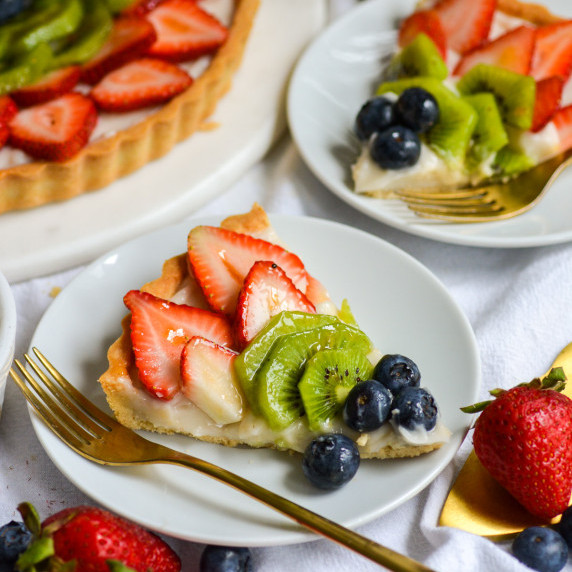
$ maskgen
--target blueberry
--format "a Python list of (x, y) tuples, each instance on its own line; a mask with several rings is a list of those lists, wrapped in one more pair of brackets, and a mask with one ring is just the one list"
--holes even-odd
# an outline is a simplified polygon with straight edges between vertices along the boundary
[(560, 521), (558, 525), (558, 531), (563, 537), (567, 543), (569, 547), (572, 547), (572, 507), (568, 507), (563, 513)]
[(393, 417), (400, 426), (410, 430), (414, 430), (420, 426), (424, 427), (428, 431), (434, 428), (436, 424), (438, 412), (437, 405), (433, 397), (426, 389), (417, 387), (406, 387), (397, 394), (393, 401), (392, 406)]
[(32, 534), (22, 522), (11, 521), (0, 528), (0, 563), (14, 563), (22, 552), (24, 552), (32, 540)]
[(568, 547), (565, 540), (559, 533), (552, 529), (538, 526), (533, 526), (522, 531), (513, 542), (512, 549), (514, 555), (518, 560), (534, 570), (541, 572), (558, 572), (565, 566), (568, 555)]
[(374, 135), (370, 142), (370, 154), (372, 158), (381, 168), (395, 170), (401, 169), (415, 165), (419, 158), (421, 151), (421, 143), (416, 133), (406, 127), (399, 125), (395, 125), (388, 128)]
[(429, 130), (439, 119), (439, 107), (436, 100), (432, 94), (422, 88), (416, 87), (405, 89), (398, 99), (395, 105), (395, 112), (399, 123), (409, 128), (417, 133), (423, 133)]
[(302, 463), (303, 472), (311, 483), (318, 488), (326, 490), (331, 490), (339, 488), (351, 480), (356, 473), (360, 462), (359, 452), (356, 444), (347, 436), (340, 434), (325, 434), (317, 437), (309, 444), (304, 453)]
[(366, 102), (361, 108), (355, 120), (354, 130), (358, 138), (363, 141), (368, 140), (373, 133), (381, 131), (394, 123), (394, 111), (393, 102), (384, 97), (374, 97)]
[(0, 24), (12, 17), (23, 11), (31, 5), (31, 0), (0, 0)]
[(392, 398), (390, 391), (378, 381), (374, 380), (369, 380), (358, 383), (354, 386), (349, 393), (344, 404), (343, 413), (343, 418), (346, 424), (353, 429), (360, 432), (365, 432), (372, 431), (380, 427), (388, 418), (390, 413)]
[(409, 386), (418, 387), (420, 383), (420, 373), (417, 365), (409, 358), (399, 354), (386, 354), (376, 365), (373, 374), (373, 378), (377, 380), (385, 386), (393, 395), (397, 395), (403, 388)]
[(252, 572), (253, 568), (251, 552), (248, 548), (240, 547), (232, 547), (212, 545), (207, 545), (201, 555), (199, 572)]

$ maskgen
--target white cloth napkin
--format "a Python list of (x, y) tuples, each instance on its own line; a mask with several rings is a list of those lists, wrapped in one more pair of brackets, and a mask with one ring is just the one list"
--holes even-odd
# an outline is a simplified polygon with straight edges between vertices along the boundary
[[(352, 209), (324, 188), (305, 166), (290, 140), (286, 137), (274, 148), (266, 159), (248, 172), (224, 194), (198, 211), (196, 215), (223, 215), (243, 211), (257, 200), (269, 212), (315, 216), (354, 226), (395, 244), (427, 266), (443, 283), (468, 317), (476, 335), (481, 356), (483, 376), (482, 398), (494, 386), (508, 387), (544, 372), (560, 349), (572, 340), (572, 244), (522, 249), (490, 249), (456, 246), (416, 237), (384, 225)], [(451, 463), (433, 483), (418, 495), (390, 513), (360, 528), (361, 533), (400, 552), (405, 553), (440, 572), (523, 572), (528, 569), (510, 555), (507, 544), (498, 544), (458, 530), (437, 527), (436, 522), (448, 489), (471, 448), (470, 435)], [(17, 516), (16, 505), (25, 500), (33, 502), (44, 517), (63, 508), (93, 502), (62, 475), (44, 452), (33, 431), (23, 398), (9, 381), (0, 426), (0, 524)], [(372, 563), (326, 540), (318, 540), (304, 544), (253, 549), (256, 572), (331, 571), (379, 570)], [(64, 287), (82, 268), (78, 268), (13, 285), (18, 310), (17, 357), (26, 351), (35, 327), (52, 300), (53, 289)], [(203, 545), (169, 538), (169, 542), (182, 558), (184, 572), (196, 571)], [(334, 18), (352, 5), (351, 0), (337, 0), (331, 5)], [(565, 570), (572, 570), (571, 562)]]

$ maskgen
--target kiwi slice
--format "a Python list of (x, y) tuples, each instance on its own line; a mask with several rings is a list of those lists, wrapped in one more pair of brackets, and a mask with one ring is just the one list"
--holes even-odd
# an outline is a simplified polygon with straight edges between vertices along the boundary
[(440, 112), (439, 120), (425, 135), (426, 141), (438, 155), (448, 162), (458, 166), (464, 162), (471, 138), (477, 122), (477, 113), (473, 107), (435, 78), (418, 76), (413, 78), (406, 78), (390, 82), (381, 83), (377, 91), (377, 95), (392, 92), (399, 95), (406, 89), (412, 87), (420, 87), (431, 93), (437, 101)]
[(371, 378), (373, 367), (365, 355), (352, 346), (342, 349), (330, 349), (317, 352), (308, 360), (304, 373), (299, 383), (299, 390), (304, 409), (306, 413), (310, 430), (319, 431), (328, 420), (334, 417), (343, 406), (350, 390), (357, 383)]
[(433, 77), (439, 80), (445, 79), (448, 75), (448, 68), (441, 56), (438, 49), (432, 40), (425, 33), (421, 33), (416, 36), (414, 40), (402, 49), (394, 58), (391, 65), (398, 77), (405, 77), (424, 76)]
[(497, 152), (492, 165), (496, 172), (501, 176), (515, 176), (534, 167), (535, 163), (525, 152), (521, 144), (521, 140), (522, 130), (507, 126), (506, 129), (508, 137), (508, 143)]
[(328, 325), (306, 331), (281, 336), (275, 341), (267, 358), (256, 374), (255, 382), (260, 412), (272, 429), (279, 431), (287, 427), (304, 413), (298, 386), (306, 363), (316, 352), (326, 349), (341, 348), (351, 346), (356, 352), (366, 354), (371, 349), (371, 343), (368, 337), (356, 327), (341, 323)]
[(297, 311), (284, 311), (271, 318), (269, 322), (235, 359), (234, 368), (251, 408), (255, 413), (259, 413), (258, 402), (254, 382), (256, 373), (265, 360), (273, 344), (280, 336), (308, 330), (329, 324), (340, 323), (336, 317), (323, 314), (313, 314)]
[(508, 135), (504, 127), (499, 109), (493, 94), (485, 92), (482, 92), (471, 95), (465, 96), (464, 100), (468, 102), (477, 112), (478, 118), (475, 129), (473, 133), (471, 146), (468, 152), (468, 163), (476, 166), (486, 160), (506, 145), (509, 141)]
[(477, 64), (461, 77), (457, 85), (459, 92), (466, 95), (482, 92), (490, 92), (494, 94), (503, 119), (508, 124), (521, 129), (531, 129), (536, 93), (536, 84), (533, 78), (499, 67), (487, 64)]

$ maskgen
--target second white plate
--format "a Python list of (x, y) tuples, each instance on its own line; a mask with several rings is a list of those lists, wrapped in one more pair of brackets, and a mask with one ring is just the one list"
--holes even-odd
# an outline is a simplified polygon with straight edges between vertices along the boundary
[[(323, 220), (276, 215), (272, 220), (279, 234), (294, 252), (300, 255), (310, 273), (325, 283), (337, 304), (347, 297), (361, 326), (383, 352), (407, 354), (419, 364), (424, 385), (432, 391), (440, 406), (443, 420), (453, 433), (451, 440), (437, 452), (408, 460), (363, 461), (354, 480), (336, 492), (324, 494), (311, 487), (301, 473), (300, 457), (275, 451), (222, 447), (179, 436), (150, 436), (155, 440), (216, 463), (348, 527), (357, 527), (395, 508), (427, 486), (452, 459), (472, 420), (458, 408), (476, 400), (481, 376), (476, 342), (468, 321), (439, 281), (420, 263), (392, 245), (356, 229)], [(292, 522), (255, 501), (204, 476), (181, 468), (161, 465), (118, 468), (96, 465), (75, 453), (56, 438), (34, 414), (33, 425), (44, 448), (62, 473), (93, 499), (143, 525), (172, 536), (208, 543), (259, 546), (301, 542), (316, 538)], [(195, 220), (146, 235), (108, 253), (85, 269), (54, 301), (39, 324), (30, 344), (39, 347), (77, 388), (102, 407), (107, 408), (97, 377), (107, 369), (106, 350), (121, 331), (120, 322), (126, 311), (122, 301), (125, 292), (159, 276), (163, 260), (185, 250), (187, 233), (195, 224), (217, 224), (221, 221), (210, 218)], [(336, 252), (335, 261), (324, 253)]]
[[(504, 221), (470, 224), (454, 224), (424, 220), (413, 215), (401, 201), (377, 199), (361, 196), (353, 192), (350, 169), (357, 156), (357, 151), (352, 146), (352, 131), (355, 117), (361, 106), (374, 92), (379, 80), (384, 58), (390, 54), (395, 44), (397, 21), (413, 11), (416, 0), (372, 0), (355, 7), (321, 34), (305, 53), (297, 66), (290, 85), (288, 103), (288, 114), (292, 135), (306, 163), (322, 183), (346, 203), (377, 220), (406, 232), (424, 237), (455, 244), (489, 247), (527, 247), (554, 244), (572, 240), (572, 219), (569, 215), (572, 210), (572, 169), (561, 176), (538, 206), (523, 215)], [(572, 17), (572, 6), (565, 0), (545, 0), (544, 4), (556, 14)]]

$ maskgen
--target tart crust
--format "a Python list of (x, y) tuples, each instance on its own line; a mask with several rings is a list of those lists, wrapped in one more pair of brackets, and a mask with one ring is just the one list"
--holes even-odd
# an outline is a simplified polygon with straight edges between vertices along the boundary
[(138, 123), (109, 137), (91, 143), (72, 159), (63, 163), (37, 161), (0, 170), (0, 213), (34, 207), (52, 202), (66, 200), (87, 192), (103, 188), (114, 181), (135, 171), (148, 163), (165, 155), (178, 143), (200, 129), (205, 119), (213, 113), (219, 99), (230, 89), (233, 74), (239, 66), (261, 0), (235, 0), (234, 14), (227, 39), (214, 56), (208, 67), (185, 92), (174, 98), (157, 111)]
[[(185, 430), (165, 424), (155, 424), (138, 411), (133, 402), (134, 389), (142, 403), (152, 402), (155, 411), (159, 408), (168, 408), (167, 403), (151, 397), (141, 397), (146, 393), (139, 381), (135, 365), (130, 336), (130, 315), (126, 315), (121, 323), (122, 331), (120, 336), (110, 347), (107, 354), (109, 366), (99, 380), (110, 406), (119, 422), (130, 428), (148, 430), (166, 434), (179, 433), (205, 441), (230, 446), (246, 445), (256, 447), (268, 447), (301, 452), (304, 448), (285, 445), (279, 435), (273, 435), (262, 419), (256, 418), (248, 411), (243, 421), (228, 426), (228, 433), (220, 427), (212, 433), (200, 426), (195, 430)], [(164, 262), (161, 276), (145, 285), (140, 289), (169, 300), (183, 290), (192, 292), (192, 286), (194, 279), (190, 273), (187, 261), (187, 254), (183, 253)], [(390, 458), (413, 457), (440, 448), (449, 435), (448, 429), (442, 428), (443, 441), (428, 444), (391, 446), (375, 447), (375, 439), (371, 439), (369, 445), (367, 435), (357, 440), (358, 434), (355, 434), (362, 458)], [(265, 212), (257, 203), (248, 213), (229, 217), (223, 220), (220, 227), (276, 242), (277, 237)], [(261, 427), (269, 435), (260, 436), (254, 443), (251, 439), (241, 438), (242, 430), (239, 424)], [(314, 435), (306, 427), (304, 445), (308, 443)], [(201, 304), (201, 300), (197, 297), (197, 305)], [(158, 414), (159, 420), (164, 415)]]

